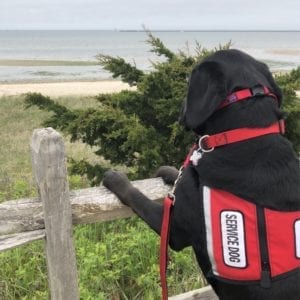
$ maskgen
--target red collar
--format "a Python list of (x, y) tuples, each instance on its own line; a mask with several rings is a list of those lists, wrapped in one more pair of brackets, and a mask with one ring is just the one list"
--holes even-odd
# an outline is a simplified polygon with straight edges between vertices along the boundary
[(252, 88), (243, 89), (235, 92), (226, 97), (226, 99), (222, 102), (218, 108), (219, 109), (223, 108), (233, 103), (244, 100), (254, 97), (259, 96), (269, 96), (273, 98), (278, 101), (278, 100), (277, 96), (273, 93), (272, 93), (268, 87), (259, 85), (257, 85)]
[(202, 136), (199, 140), (199, 149), (203, 152), (211, 152), (216, 147), (224, 146), (225, 145), (242, 141), (254, 138), (265, 135), (279, 133), (284, 134), (285, 128), (284, 120), (280, 120), (274, 123), (267, 127), (261, 128), (240, 128), (227, 131), (212, 135), (211, 136), (207, 135)]
[[(202, 149), (202, 152), (210, 152), (216, 147), (249, 139), (268, 134), (276, 133), (280, 133), (284, 134), (285, 128), (284, 124), (284, 120), (279, 120), (279, 121), (266, 128), (244, 128), (236, 129), (224, 132), (210, 136), (206, 135), (201, 137), (199, 141), (199, 148)], [(231, 104), (251, 98), (257, 96), (269, 96), (273, 98), (278, 101), (278, 99), (275, 94), (273, 94), (267, 86), (257, 85), (252, 88), (243, 89), (235, 92), (226, 97), (226, 98), (220, 105), (217, 110), (225, 107)]]

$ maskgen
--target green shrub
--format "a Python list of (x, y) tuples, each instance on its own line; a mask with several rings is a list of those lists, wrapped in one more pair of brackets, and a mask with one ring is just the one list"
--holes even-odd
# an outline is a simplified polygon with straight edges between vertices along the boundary
[(283, 109), (286, 113), (286, 135), (289, 140), (292, 141), (295, 151), (300, 155), (300, 100), (297, 96), (296, 91), (300, 89), (300, 67), (296, 68), (298, 69), (293, 70), (289, 73), (277, 76), (275, 78), (276, 81), (282, 89), (284, 97)]
[[(98, 55), (99, 63), (115, 77), (119, 77), (128, 84), (136, 86), (136, 90), (110, 94), (101, 94), (96, 97), (98, 105), (93, 108), (72, 110), (39, 94), (28, 94), (25, 100), (28, 106), (35, 105), (44, 110), (48, 110), (53, 112), (52, 116), (45, 121), (44, 125), (59, 129), (71, 136), (72, 141), (79, 140), (91, 146), (97, 147), (96, 154), (111, 162), (112, 166), (116, 168), (121, 165), (126, 165), (128, 174), (131, 179), (149, 177), (161, 164), (179, 166), (194, 138), (193, 133), (188, 133), (177, 123), (183, 99), (187, 91), (187, 79), (193, 67), (208, 55), (219, 49), (226, 49), (230, 47), (230, 43), (217, 49), (208, 50), (197, 45), (195, 56), (182, 52), (174, 53), (167, 49), (159, 39), (148, 33), (148, 42), (151, 47), (151, 51), (166, 59), (153, 64), (153, 70), (147, 74), (121, 59), (105, 55)], [(298, 153), (300, 149), (300, 136), (299, 119), (300, 107), (294, 89), (299, 87), (300, 68), (285, 75), (277, 76), (276, 80), (282, 88), (284, 93), (284, 109), (287, 113), (287, 136), (294, 144), (295, 149)], [(91, 165), (85, 161), (74, 162), (71, 170), (78, 174), (86, 174), (93, 184), (98, 184), (108, 166), (102, 165)]]
[[(178, 119), (183, 99), (186, 93), (188, 76), (195, 65), (205, 57), (218, 49), (211, 50), (197, 46), (194, 57), (182, 51), (176, 54), (167, 49), (159, 39), (148, 33), (148, 42), (152, 47), (151, 51), (165, 58), (163, 62), (153, 63), (153, 71), (147, 74), (126, 62), (121, 58), (116, 58), (105, 55), (98, 55), (99, 62), (105, 69), (111, 72), (114, 77), (118, 77), (131, 85), (136, 86), (136, 91), (123, 91), (119, 93), (107, 94), (101, 94), (96, 97), (99, 104), (93, 108), (72, 110), (51, 100), (39, 94), (28, 94), (25, 100), (28, 106), (34, 105), (44, 110), (53, 111), (52, 116), (45, 121), (44, 125), (59, 129), (71, 136), (71, 141), (80, 140), (87, 144), (98, 148), (96, 154), (102, 156), (114, 166), (125, 165), (131, 179), (143, 177), (147, 177), (162, 164), (177, 165), (181, 162), (194, 136), (186, 132), (178, 123)], [(84, 161), (74, 163), (73, 171), (81, 174), (85, 173), (94, 185), (99, 183), (107, 166), (91, 166)], [(218, 48), (225, 49), (229, 48), (229, 44)]]

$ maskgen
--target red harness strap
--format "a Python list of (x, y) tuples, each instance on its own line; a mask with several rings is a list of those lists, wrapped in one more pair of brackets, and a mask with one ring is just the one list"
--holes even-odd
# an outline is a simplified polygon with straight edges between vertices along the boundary
[(254, 138), (265, 135), (279, 133), (284, 134), (285, 130), (284, 120), (280, 120), (276, 122), (269, 126), (264, 128), (241, 128), (227, 131), (217, 134), (210, 136), (202, 136), (200, 146), (204, 151), (208, 151), (216, 147), (223, 146), (229, 144), (238, 142)]

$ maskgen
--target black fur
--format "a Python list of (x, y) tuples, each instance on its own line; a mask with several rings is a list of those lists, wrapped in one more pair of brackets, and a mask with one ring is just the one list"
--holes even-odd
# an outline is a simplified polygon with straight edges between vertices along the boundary
[[(170, 245), (174, 250), (180, 250), (188, 246), (192, 246), (196, 254), (198, 262), (206, 278), (221, 299), (254, 299), (274, 300), (285, 299), (300, 299), (300, 276), (299, 272), (286, 278), (272, 282), (271, 289), (262, 288), (259, 284), (237, 285), (215, 280), (211, 275), (211, 267), (205, 245), (206, 239), (202, 202), (202, 190), (203, 186), (213, 187), (228, 191), (254, 203), (258, 203), (266, 207), (286, 211), (300, 210), (300, 177), (299, 162), (292, 149), (290, 142), (278, 133), (217, 148), (213, 152), (205, 154), (197, 167), (191, 165), (186, 169), (176, 189), (176, 203), (174, 207), (171, 224)], [(279, 109), (282, 99), (282, 94), (266, 65), (237, 50), (226, 50), (217, 52), (206, 59), (192, 71), (187, 98), (184, 104), (183, 115), (181, 121), (183, 125), (199, 134), (211, 134), (242, 127), (266, 127), (282, 117), (282, 113)], [(116, 194), (124, 203), (128, 205), (159, 234), (160, 230), (163, 210), (162, 206), (151, 201), (131, 185), (126, 176), (117, 172), (109, 171), (104, 178), (103, 184)], [(233, 104), (220, 110), (215, 110), (226, 96), (237, 90), (252, 87), (258, 84), (265, 85), (278, 97), (278, 104), (273, 98), (266, 96), (260, 96)], [(177, 172), (172, 167), (161, 167), (156, 175), (161, 176), (169, 183), (175, 180)]]

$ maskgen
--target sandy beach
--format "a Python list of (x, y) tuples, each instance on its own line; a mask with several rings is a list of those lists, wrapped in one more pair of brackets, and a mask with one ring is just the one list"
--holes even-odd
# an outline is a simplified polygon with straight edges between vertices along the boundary
[(0, 97), (5, 96), (10, 96), (19, 95), (27, 93), (32, 92), (42, 93), (44, 95), (53, 97), (64, 96), (69, 96), (74, 95), (78, 96), (83, 95), (88, 95), (92, 96), (101, 93), (107, 93), (118, 92), (125, 89), (131, 90), (135, 88), (120, 81), (110, 80), (100, 81), (76, 82), (64, 82), (42, 83), (14, 83), (4, 84), (0, 83)]
[[(96, 95), (100, 93), (109, 93), (118, 92), (122, 90), (135, 90), (135, 87), (131, 87), (127, 84), (121, 81), (111, 80), (103, 80), (105, 81), (69, 82), (63, 82), (41, 83), (14, 83), (4, 84), (0, 83), (0, 97), (4, 96), (8, 96), (21, 95), (26, 93), (33, 92), (41, 93), (44, 95), (52, 97), (69, 96), (81, 96), (79, 95), (91, 96)], [(300, 91), (296, 91), (297, 96), (300, 97)]]

